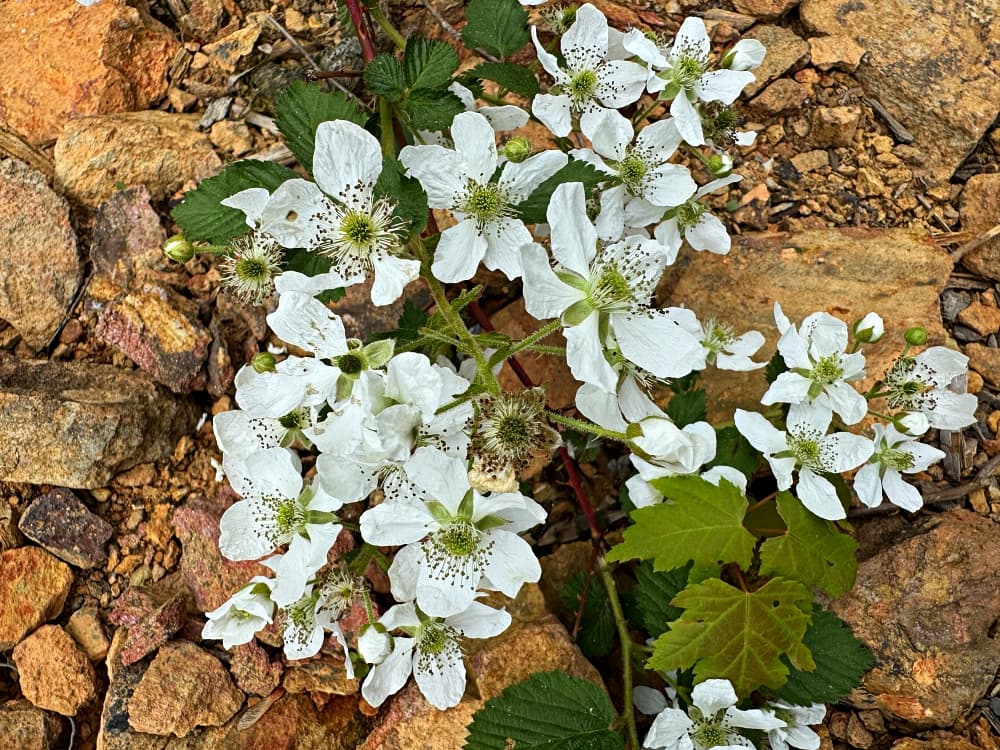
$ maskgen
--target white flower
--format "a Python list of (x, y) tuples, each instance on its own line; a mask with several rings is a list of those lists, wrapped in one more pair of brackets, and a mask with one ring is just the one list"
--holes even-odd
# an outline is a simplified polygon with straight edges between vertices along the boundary
[(284, 625), (283, 636), (285, 656), (289, 659), (302, 659), (317, 655), (326, 638), (325, 631), (331, 632), (343, 650), (345, 661), (345, 668), (348, 678), (353, 678), (354, 672), (346, 640), (337, 620), (345, 614), (350, 604), (350, 599), (345, 599), (337, 584), (342, 577), (338, 574), (333, 574), (306, 587), (302, 596), (293, 602), (281, 608), (281, 617)]
[(852, 332), (857, 341), (864, 343), (874, 343), (880, 340), (884, 334), (884, 323), (881, 317), (877, 313), (871, 312), (855, 322), (852, 328)]
[(606, 17), (597, 9), (588, 3), (577, 9), (574, 23), (561, 39), (560, 48), (567, 67), (560, 67), (558, 59), (544, 48), (538, 38), (537, 30), (532, 26), (532, 36), (539, 61), (555, 82), (549, 93), (536, 95), (532, 102), (532, 112), (555, 136), (564, 137), (571, 133), (573, 117), (610, 108), (615, 109), (634, 103), (642, 94), (648, 74), (643, 66), (625, 60), (609, 60), (609, 29)]
[(452, 210), (459, 222), (443, 232), (436, 248), (431, 270), (435, 277), (444, 282), (457, 282), (472, 278), (481, 260), (490, 269), (500, 269), (510, 280), (522, 275), (517, 249), (532, 240), (524, 222), (516, 217), (515, 207), (529, 196), (532, 190), (566, 164), (568, 157), (561, 152), (552, 150), (539, 153), (519, 163), (507, 162), (495, 182), (493, 176), (499, 164), (494, 131), (486, 117), (473, 111), (456, 115), (450, 127), (455, 149), (432, 145), (403, 147), (399, 157), (408, 173), (419, 181), (428, 195), (428, 205), (432, 208)]
[(721, 62), (721, 67), (739, 71), (746, 71), (755, 69), (761, 65), (766, 53), (766, 48), (756, 39), (741, 39), (725, 54)]
[(718, 254), (727, 254), (731, 247), (731, 240), (722, 221), (708, 210), (707, 206), (699, 200), (703, 197), (742, 179), (740, 175), (730, 175), (710, 182), (700, 188), (690, 200), (666, 213), (667, 218), (654, 228), (654, 236), (667, 250), (671, 257), (675, 257), (685, 239), (692, 249), (700, 251), (706, 250)]
[(846, 514), (833, 485), (823, 474), (849, 471), (864, 463), (873, 453), (874, 445), (863, 436), (842, 432), (826, 434), (833, 415), (829, 409), (803, 403), (790, 405), (787, 420), (787, 432), (780, 431), (760, 414), (737, 409), (734, 416), (736, 427), (756, 449), (763, 453), (773, 471), (779, 491), (791, 488), (793, 470), (798, 469), (799, 479), (797, 494), (804, 506), (816, 515), (827, 520), (845, 519)]
[(625, 227), (643, 227), (661, 219), (665, 208), (682, 204), (695, 193), (697, 186), (686, 167), (668, 162), (682, 139), (671, 119), (655, 122), (643, 128), (633, 140), (633, 127), (629, 120), (613, 109), (586, 113), (581, 120), (581, 130), (592, 143), (593, 149), (578, 149), (571, 152), (575, 158), (587, 161), (613, 178), (612, 184), (601, 192), (601, 209), (596, 226), (600, 237), (608, 242), (620, 239)]
[[(567, 342), (567, 362), (576, 379), (597, 385), (609, 393), (616, 393), (619, 376), (604, 354), (607, 350), (616, 347), (624, 358), (659, 378), (680, 377), (688, 373), (701, 350), (699, 342), (659, 311), (650, 309), (650, 300), (666, 261), (657, 243), (633, 237), (598, 250), (597, 233), (586, 214), (583, 187), (580, 183), (568, 183), (556, 188), (549, 203), (547, 216), (551, 231), (552, 254), (559, 265), (553, 271), (546, 250), (538, 244), (525, 245), (521, 250), (524, 273), (524, 295), (527, 312), (538, 319), (561, 317)], [(608, 340), (603, 330), (613, 333), (614, 342)]]
[(378, 621), (387, 631), (400, 630), (407, 634), (393, 639), (392, 652), (379, 663), (372, 667), (362, 686), (362, 695), (371, 706), (380, 706), (388, 696), (399, 691), (412, 673), (421, 692), (430, 703), (441, 710), (457, 705), (465, 691), (466, 675), (460, 638), (489, 638), (503, 632), (511, 622), (510, 614), (503, 610), (496, 610), (474, 601), (465, 610), (447, 618), (427, 618), (410, 602), (391, 607)]
[(274, 580), (261, 576), (255, 576), (249, 583), (234, 594), (218, 608), (206, 614), (208, 621), (202, 629), (202, 639), (222, 639), (224, 648), (229, 649), (236, 645), (245, 644), (252, 640), (256, 632), (271, 623), (275, 605), (269, 596)]
[(821, 738), (809, 726), (820, 724), (826, 713), (826, 706), (822, 704), (814, 704), (810, 706), (797, 706), (778, 701), (769, 702), (765, 710), (784, 722), (787, 726), (774, 728), (768, 731), (768, 740), (772, 750), (786, 750), (790, 747), (802, 750), (817, 750), (821, 745)]
[(382, 155), (378, 140), (358, 125), (345, 120), (322, 122), (316, 130), (313, 172), (316, 183), (297, 179), (288, 180), (276, 189), (265, 210), (264, 227), (287, 247), (304, 247), (332, 258), (332, 270), (348, 283), (358, 283), (374, 272), (375, 277), (371, 293), (372, 302), (377, 305), (389, 304), (399, 298), (405, 285), (417, 277), (420, 268), (417, 260), (399, 257), (401, 236), (405, 227), (392, 215), (394, 206), (385, 199), (375, 200), (373, 190), (382, 170)]
[(358, 637), (358, 651), (367, 664), (375, 665), (381, 663), (392, 652), (392, 638), (381, 623), (367, 623), (362, 629)]
[(251, 231), (245, 235), (231, 239), (229, 252), (221, 256), (219, 266), (222, 282), (231, 289), (236, 296), (247, 304), (260, 305), (268, 298), (275, 288), (274, 278), (281, 272), (282, 251), (275, 239), (263, 232)]
[(693, 146), (705, 145), (700, 113), (693, 102), (721, 102), (727, 105), (735, 100), (746, 85), (756, 79), (753, 74), (742, 70), (724, 69), (709, 71), (708, 66), (711, 45), (703, 19), (688, 16), (684, 21), (669, 52), (665, 55), (655, 44), (638, 30), (631, 30), (625, 37), (624, 46), (651, 66), (647, 87), (650, 93), (660, 92), (661, 99), (672, 99), (670, 111), (684, 140)]
[(721, 679), (710, 679), (695, 685), (692, 691), (693, 706), (689, 708), (687, 713), (677, 708), (667, 707), (656, 717), (643, 742), (643, 747), (652, 750), (709, 750), (713, 748), (727, 748), (755, 747), (751, 741), (736, 730), (741, 728), (768, 731), (784, 726), (786, 722), (758, 709), (742, 710), (735, 708), (738, 699), (730, 681)]
[(361, 518), (361, 535), (368, 543), (381, 546), (409, 545), (398, 551), (389, 572), (394, 595), (399, 600), (415, 600), (421, 610), (433, 616), (448, 616), (462, 611), (472, 603), (480, 586), (499, 591), (513, 598), (524, 583), (538, 581), (541, 569), (530, 545), (516, 534), (544, 520), (545, 512), (538, 504), (518, 493), (503, 493), (484, 496), (471, 489), (464, 460), (450, 457), (426, 448), (419, 448), (408, 466), (410, 479), (427, 493), (427, 502), (385, 502), (366, 511)]
[(940, 346), (928, 348), (915, 357), (905, 356), (899, 358), (886, 374), (883, 381), (889, 405), (892, 409), (902, 409), (921, 412), (927, 417), (931, 426), (939, 429), (958, 430), (975, 422), (974, 412), (979, 402), (974, 394), (956, 393), (947, 387), (954, 378), (968, 373), (968, 358), (959, 352)]
[(854, 489), (863, 503), (869, 507), (877, 506), (882, 503), (883, 492), (890, 502), (910, 512), (916, 512), (924, 503), (916, 487), (902, 480), (901, 473), (913, 474), (926, 470), (931, 464), (944, 458), (944, 453), (938, 449), (913, 440), (908, 435), (901, 433), (892, 425), (874, 424), (874, 452), (868, 463), (857, 472), (854, 481)]
[(849, 425), (856, 424), (868, 413), (868, 401), (849, 383), (865, 377), (865, 360), (861, 352), (845, 353), (848, 342), (848, 329), (844, 322), (826, 313), (818, 312), (808, 316), (797, 331), (782, 313), (779, 303), (775, 303), (775, 315), (781, 335), (778, 344), (778, 349), (788, 369), (777, 377), (760, 401), (766, 405), (778, 403), (809, 403), (834, 411)]
[(312, 426), (314, 419), (314, 410), (306, 407), (297, 407), (279, 418), (261, 417), (253, 417), (247, 411), (238, 409), (221, 413), (213, 417), (213, 429), (218, 446), (225, 456), (241, 457), (245, 458), (264, 449), (278, 447), (290, 447), (297, 439), (309, 444), (302, 430)]
[(700, 363), (693, 365), (696, 370), (704, 369), (707, 364), (713, 364), (720, 369), (739, 371), (747, 371), (764, 367), (767, 363), (754, 361), (749, 358), (758, 351), (765, 341), (764, 337), (760, 332), (753, 330), (737, 336), (732, 327), (726, 324), (710, 318), (704, 325), (699, 321), (694, 312), (686, 308), (671, 307), (666, 310), (669, 317), (699, 340), (703, 348), (703, 356)]

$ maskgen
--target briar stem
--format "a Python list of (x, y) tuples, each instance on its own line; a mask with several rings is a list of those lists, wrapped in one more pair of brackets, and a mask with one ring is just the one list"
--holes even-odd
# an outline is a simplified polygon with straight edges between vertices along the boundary
[(885, 414), (881, 412), (869, 409), (868, 411), (868, 415), (876, 417), (885, 420), (890, 423), (894, 421), (894, 419), (892, 415)]
[(525, 338), (511, 344), (510, 348), (505, 355), (505, 359), (510, 357), (525, 349), (533, 348), (535, 344), (543, 340), (561, 328), (561, 322), (557, 319), (550, 322)]
[(376, 3), (367, 9), (369, 13), (382, 30), (392, 41), (397, 48), (402, 51), (406, 48), (406, 40), (402, 35), (382, 12)]
[(196, 253), (200, 253), (216, 255), (229, 255), (232, 251), (232, 247), (228, 245), (195, 245), (194, 249)]
[(362, 55), (366, 64), (370, 62), (375, 56), (375, 50), (373, 42), (363, 21), (363, 9), (357, 0), (344, 0), (349, 16), (362, 49)]
[(628, 441), (628, 436), (624, 433), (604, 428), (587, 421), (565, 416), (550, 410), (546, 410), (547, 417), (552, 421), (572, 428), (576, 430), (604, 438), (624, 442)]
[(391, 158), (394, 158), (396, 154), (396, 145), (393, 127), (392, 109), (391, 104), (385, 97), (379, 97), (378, 104), (379, 110), (380, 143), (383, 156)]
[(618, 633), (621, 648), (623, 683), (622, 699), (623, 703), (621, 717), (624, 721), (629, 740), (629, 744), (632, 750), (639, 750), (641, 746), (638, 739), (633, 704), (633, 694), (631, 652), (632, 642), (629, 633), (628, 624), (623, 611), (612, 572), (602, 556), (598, 561), (598, 573), (606, 590)]

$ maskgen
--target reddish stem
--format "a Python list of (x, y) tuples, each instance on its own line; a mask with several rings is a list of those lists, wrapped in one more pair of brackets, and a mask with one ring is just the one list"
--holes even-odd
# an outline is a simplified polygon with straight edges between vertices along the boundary
[(591, 583), (594, 577), (594, 569), (599, 551), (599, 545), (593, 545), (588, 566), (584, 580), (584, 584), (578, 599), (578, 608), (575, 615), (574, 626), (570, 637), (575, 641), (582, 625), (582, 619)]
[(364, 22), (364, 16), (365, 12), (357, 0), (344, 0), (347, 9), (362, 49), (362, 54), (366, 63), (370, 62), (375, 56), (375, 50), (372, 38)]

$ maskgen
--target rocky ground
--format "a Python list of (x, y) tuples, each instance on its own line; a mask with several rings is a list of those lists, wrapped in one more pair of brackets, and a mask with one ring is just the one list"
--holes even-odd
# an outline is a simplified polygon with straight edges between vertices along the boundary
[[(561, 620), (571, 622), (555, 592), (590, 554), (569, 494), (557, 474), (539, 476), (534, 492), (554, 521), (535, 541), (546, 552), (544, 580), (512, 603), (516, 627), (469, 655), (472, 689), (456, 710), (438, 714), (408, 688), (377, 714), (362, 702), (331, 651), (306, 662), (285, 663), (271, 634), (229, 653), (198, 638), (204, 616), (259, 568), (222, 560), (216, 549), (219, 516), (234, 496), (218, 479), (211, 416), (232, 407), (234, 371), (268, 343), (263, 310), (245, 309), (221, 292), (212, 263), (169, 264), (158, 249), (172, 228), (168, 207), (189, 187), (230, 161), (248, 156), (290, 163), (268, 113), (286, 82), (316, 69), (357, 71), (362, 61), (332, 2), (312, 0), (155, 0), (149, 5), (108, 0), (86, 9), (71, 0), (7, 1), (0, 10), (0, 228), (0, 659), (0, 689), (0, 747), (46, 750), (64, 747), (114, 749), (459, 748), (465, 723), (481, 702), (536, 670), (559, 668), (600, 681), (600, 671), (581, 657)], [(987, 239), (1000, 220), (1000, 10), (992, 0), (896, 0), (891, 3), (838, 0), (595, 1), (620, 29), (633, 25), (670, 35), (684, 12), (703, 15), (720, 47), (753, 36), (770, 49), (757, 83), (744, 97), (747, 125), (761, 134), (737, 166), (746, 177), (725, 199), (737, 237), (731, 255), (687, 257), (664, 282), (660, 296), (769, 333), (771, 300), (779, 299), (793, 318), (821, 308), (850, 320), (874, 308), (896, 331), (924, 323), (934, 343), (956, 342), (971, 359), (967, 389), (980, 397), (979, 422), (964, 433), (937, 436), (949, 459), (921, 478), (929, 505), (920, 514), (856, 513), (863, 558), (856, 589), (831, 605), (875, 651), (877, 663), (860, 690), (827, 716), (824, 748), (1000, 749), (1000, 643), (995, 632), (1000, 610), (1000, 491), (994, 473), (1000, 463), (1000, 239)], [(459, 0), (402, 0), (390, 8), (405, 32), (447, 38), (461, 13)], [(392, 327), (399, 310), (368, 310), (361, 290), (337, 304), (357, 336)], [(583, 467), (590, 492), (614, 523), (618, 466), (601, 457)], [(489, 276), (494, 324), (514, 332), (525, 316), (511, 289)], [(745, 383), (722, 379), (709, 383), (720, 419), (756, 397)], [(528, 360), (534, 379), (553, 383), (552, 406), (569, 406), (573, 389), (567, 374)]]

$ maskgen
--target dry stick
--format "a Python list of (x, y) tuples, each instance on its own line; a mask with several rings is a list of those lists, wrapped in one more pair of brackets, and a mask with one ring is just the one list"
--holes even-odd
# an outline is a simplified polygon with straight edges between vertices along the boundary
[[(279, 23), (268, 13), (265, 18), (303, 57), (312, 67), (314, 72), (319, 72), (323, 69), (319, 64), (299, 42)], [(344, 93), (352, 97), (356, 97), (351, 91), (338, 81), (334, 79), (329, 79), (333, 85)]]
[(949, 255), (956, 266), (966, 254), (985, 244), (994, 238), (1000, 236), (1000, 223), (993, 227), (975, 239), (961, 246)]

